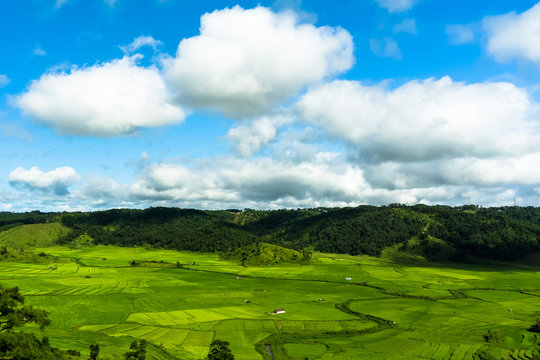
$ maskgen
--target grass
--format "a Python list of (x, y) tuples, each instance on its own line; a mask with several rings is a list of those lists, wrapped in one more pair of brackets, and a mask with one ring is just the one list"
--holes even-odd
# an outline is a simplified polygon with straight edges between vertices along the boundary
[[(32, 248), (35, 253), (45, 252), (63, 259), (50, 270), (50, 265), (0, 261), (0, 283), (4, 286), (20, 286), (28, 303), (49, 311), (52, 325), (43, 332), (55, 346), (76, 349), (87, 355), (89, 344), (100, 343), (101, 359), (119, 359), (134, 338), (149, 340), (149, 359), (202, 359), (207, 353), (210, 342), (217, 338), (229, 341), (236, 359), (269, 359), (265, 344), (269, 344), (275, 359), (473, 359), (480, 350), (498, 359), (531, 358), (540, 346), (540, 336), (525, 331), (540, 315), (539, 300), (538, 267), (513, 264), (473, 265), (424, 263), (401, 265), (384, 258), (320, 254), (308, 265), (286, 264), (244, 267), (221, 259), (218, 255), (107, 246), (82, 246), (74, 248), (54, 246)], [(488, 344), (483, 337), (488, 330), (501, 332), (503, 341)], [(286, 308), (286, 314), (268, 315), (276, 308)], [(132, 260), (143, 266), (130, 266)]]
[(0, 233), (0, 246), (5, 246), (15, 248), (19, 248), (29, 246), (49, 246), (60, 237), (68, 233), (70, 229), (58, 223), (45, 223), (43, 224), (35, 224), (23, 225), (1, 232)]

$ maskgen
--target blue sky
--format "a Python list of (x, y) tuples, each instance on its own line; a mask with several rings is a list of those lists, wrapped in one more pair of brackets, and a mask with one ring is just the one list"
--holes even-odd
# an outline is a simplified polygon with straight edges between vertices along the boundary
[(57, 210), (89, 210), (122, 207), (172, 206), (202, 208), (285, 208), (399, 203), (507, 205), (540, 205), (540, 4), (533, 1), (340, 0), (335, 2), (290, 0), (264, 1), (95, 0), (5, 0), (0, 3), (0, 36), (3, 47), (0, 59), (0, 211)]

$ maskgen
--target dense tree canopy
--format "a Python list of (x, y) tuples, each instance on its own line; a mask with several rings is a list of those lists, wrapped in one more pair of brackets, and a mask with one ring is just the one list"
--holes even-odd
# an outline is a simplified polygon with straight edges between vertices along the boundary
[(26, 333), (19, 331), (14, 331), (15, 328), (28, 324), (35, 324), (42, 328), (50, 324), (47, 312), (28, 306), (24, 306), (24, 298), (17, 287), (9, 288), (5, 288), (0, 285), (0, 358), (5, 359), (30, 360), (57, 360), (70, 359), (69, 353), (64, 352), (50, 346), (48, 338), (38, 339), (35, 335)]
[(229, 348), (229, 342), (216, 339), (210, 345), (210, 349), (209, 353), (207, 357), (208, 360), (235, 360), (234, 356)]
[(131, 343), (129, 351), (127, 351), (124, 355), (124, 359), (127, 360), (145, 360), (146, 358), (146, 353), (147, 341), (143, 339), (139, 341), (134, 341)]
[(60, 242), (67, 244), (88, 241), (98, 244), (113, 244), (123, 246), (147, 246), (190, 251), (230, 251), (249, 244), (264, 242), (299, 250), (309, 247), (317, 251), (340, 253), (379, 255), (386, 247), (406, 245), (410, 239), (417, 237), (422, 240), (425, 255), (432, 256), (445, 246), (454, 249), (455, 259), (462, 259), (469, 256), (503, 260), (512, 260), (540, 251), (540, 209), (531, 207), (514, 207), (482, 208), (471, 205), (461, 207), (392, 204), (387, 206), (361, 206), (353, 208), (322, 208), (287, 210), (253, 210), (205, 211), (190, 209), (166, 208), (150, 208), (145, 210), (119, 209), (86, 213), (53, 213), (47, 214), (36, 212), (22, 214), (0, 213), (0, 231), (8, 227), (29, 223), (59, 221), (71, 229), (68, 235), (61, 238)]
[(11, 330), (15, 327), (30, 323), (34, 323), (38, 325), (42, 328), (49, 325), (50, 321), (48, 317), (48, 313), (42, 310), (33, 308), (32, 306), (23, 306), (24, 302), (24, 298), (20, 292), (18, 287), (8, 288), (3, 288), (0, 284), (0, 332), (3, 332)]

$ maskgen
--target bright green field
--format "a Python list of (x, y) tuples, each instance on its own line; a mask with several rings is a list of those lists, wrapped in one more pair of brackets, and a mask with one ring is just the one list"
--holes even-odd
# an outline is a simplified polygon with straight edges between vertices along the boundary
[[(309, 265), (277, 265), (245, 268), (219, 259), (217, 255), (106, 246), (72, 248), (63, 247), (35, 248), (35, 252), (43, 251), (73, 261), (55, 264), (54, 271), (47, 266), (0, 261), (0, 285), (20, 287), (28, 303), (49, 311), (52, 324), (44, 332), (55, 346), (79, 350), (86, 355), (90, 344), (99, 343), (103, 359), (119, 359), (133, 339), (147, 339), (150, 344), (150, 359), (202, 359), (207, 353), (210, 342), (217, 338), (229, 341), (237, 359), (269, 359), (264, 344), (268, 344), (276, 359), (473, 359), (476, 351), (484, 351), (500, 359), (528, 359), (538, 352), (540, 337), (525, 330), (540, 316), (540, 268), (512, 265), (473, 266), (469, 265), (406, 266), (393, 264), (382, 259), (321, 254)], [(504, 342), (486, 343), (482, 336), (489, 330), (503, 332)], [(285, 308), (286, 314), (272, 315), (267, 314), (277, 308)], [(130, 260), (137, 260), (143, 266), (129, 267)], [(184, 268), (175, 267), (177, 261), (184, 264)]]

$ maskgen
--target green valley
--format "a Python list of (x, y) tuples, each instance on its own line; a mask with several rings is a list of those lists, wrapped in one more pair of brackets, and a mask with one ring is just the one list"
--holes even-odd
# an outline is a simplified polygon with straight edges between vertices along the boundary
[[(42, 264), (1, 263), (0, 282), (6, 286), (19, 286), (29, 303), (50, 312), (52, 324), (42, 332), (55, 346), (87, 353), (90, 344), (100, 344), (103, 359), (119, 358), (133, 339), (146, 339), (149, 343), (149, 357), (157, 359), (200, 359), (204, 357), (212, 340), (217, 338), (229, 341), (236, 359), (268, 359), (267, 344), (275, 359), (344, 359), (379, 358), (470, 359), (484, 352), (498, 358), (531, 358), (538, 347), (537, 335), (526, 330), (539, 316), (538, 300), (540, 293), (537, 280), (540, 268), (513, 264), (499, 264), (490, 266), (429, 264), (403, 266), (381, 258), (324, 254), (317, 253), (308, 265), (287, 264), (246, 267), (223, 260), (216, 254), (196, 253), (103, 246), (72, 248), (58, 246), (36, 249), (73, 262), (59, 263), (54, 270)], [(181, 262), (182, 267), (130, 267), (131, 259), (169, 263)], [(483, 339), (489, 330), (503, 333), (501, 342), (491, 343)], [(286, 310), (284, 314), (270, 315), (278, 307)]]
[[(540, 316), (540, 267), (532, 250), (514, 262), (477, 257), (474, 249), (464, 255), (464, 247), (443, 233), (442, 226), (451, 234), (456, 234), (459, 223), (403, 208), (370, 212), (366, 226), (360, 227), (340, 209), (342, 221), (330, 211), (272, 213), (254, 218), (258, 213), (189, 213), (189, 218), (170, 218), (153, 216), (144, 221), (123, 218), (99, 222), (88, 218), (101, 214), (43, 214), (37, 223), (5, 224), (0, 239), (5, 253), (0, 260), (0, 283), (4, 288), (19, 287), (27, 304), (48, 312), (51, 324), (42, 330), (34, 326), (18, 328), (39, 338), (46, 336), (53, 347), (79, 352), (83, 358), (89, 355), (90, 346), (99, 345), (99, 359), (121, 359), (134, 341), (146, 340), (147, 359), (204, 359), (213, 340), (228, 341), (235, 359), (532, 359), (540, 357), (540, 337), (532, 327)], [(104, 234), (112, 239), (121, 232), (127, 233), (136, 223), (141, 232), (133, 232), (131, 239), (150, 232), (186, 234), (177, 241), (189, 239), (196, 231), (211, 234), (242, 234), (240, 243), (255, 239), (290, 245), (298, 251), (261, 241), (220, 251), (190, 251), (154, 246), (150, 235), (144, 243), (121, 246), (106, 244)], [(349, 233), (357, 249), (372, 241), (374, 248), (382, 247), (379, 256), (315, 251), (330, 228), (336, 228), (335, 236), (342, 239)], [(526, 222), (515, 215), (495, 219), (505, 223), (505, 231), (514, 228), (535, 231), (535, 219)], [(401, 241), (376, 242), (378, 231), (386, 226), (389, 239), (399, 233), (391, 224), (406, 235)], [(198, 216), (208, 218), (209, 229), (201, 229)], [(62, 220), (62, 216), (83, 218), (80, 223)], [(468, 261), (455, 262), (455, 254), (462, 254)], [(491, 231), (500, 231), (492, 220)], [(471, 213), (455, 210), (460, 217)], [(298, 236), (293, 243), (291, 233)]]

